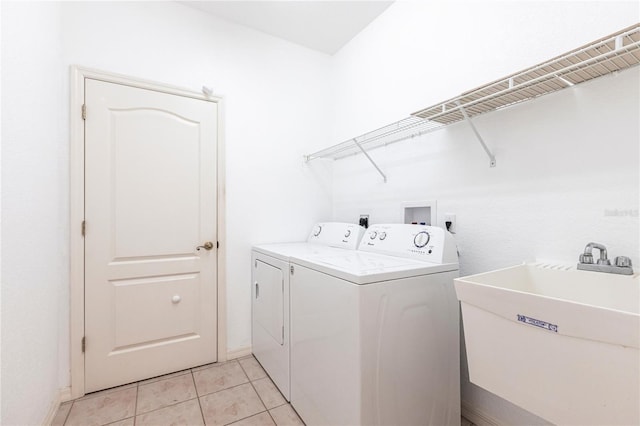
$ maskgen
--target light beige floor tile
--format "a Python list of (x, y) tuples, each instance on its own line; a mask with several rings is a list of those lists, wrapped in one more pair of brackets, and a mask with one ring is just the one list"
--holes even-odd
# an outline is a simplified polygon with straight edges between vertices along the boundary
[(215, 365), (209, 368), (193, 372), (193, 375), (199, 397), (200, 396), (223, 390), (249, 381), (243, 370), (237, 362), (230, 362), (225, 364)]
[(285, 399), (272, 381), (269, 377), (265, 377), (265, 378), (257, 380), (252, 383), (254, 387), (267, 409), (275, 408), (286, 403)]
[(258, 414), (239, 421), (231, 424), (230, 426), (276, 426), (274, 422), (268, 412), (265, 412)]
[(191, 368), (192, 372), (194, 372), (210, 368), (211, 367), (224, 365), (233, 363), (237, 363), (237, 359), (233, 359), (223, 362), (218, 362), (207, 364), (197, 367)]
[(192, 375), (189, 373), (139, 386), (136, 414), (140, 414), (158, 409), (197, 397), (195, 386), (193, 380)]
[(266, 373), (254, 357), (249, 357), (251, 358), (240, 359), (239, 362), (247, 375), (251, 381), (259, 379), (266, 377)]
[(66, 420), (72, 405), (72, 401), (61, 404), (51, 424), (51, 426), (62, 426)]
[(461, 417), (461, 426), (474, 426), (474, 424), (470, 421), (464, 417)]
[(304, 424), (290, 404), (286, 404), (268, 411), (275, 421), (277, 426), (304, 426)]
[(87, 394), (84, 396), (74, 401), (80, 401), (97, 397), (102, 397), (111, 393), (118, 392), (126, 389), (137, 388), (138, 384), (136, 383), (133, 383), (125, 385), (111, 388), (104, 390), (91, 393)]
[(168, 426), (187, 425), (191, 426), (200, 425), (204, 425), (201, 411), (197, 399), (191, 400), (140, 415), (136, 417), (136, 426)]
[(142, 381), (141, 381), (137, 384), (142, 385), (147, 384), (179, 376), (190, 373), (192, 369), (188, 369), (184, 370), (168, 374), (152, 378)]
[(134, 417), (130, 417), (130, 418), (119, 421), (118, 422), (110, 423), (107, 425), (105, 426), (134, 426)]
[(81, 425), (86, 426), (103, 425), (130, 417), (135, 414), (135, 409), (137, 386), (105, 393), (98, 396), (77, 400), (73, 403), (65, 426)]
[(206, 425), (225, 425), (261, 412), (266, 410), (250, 383), (245, 384), (201, 397), (200, 401)]

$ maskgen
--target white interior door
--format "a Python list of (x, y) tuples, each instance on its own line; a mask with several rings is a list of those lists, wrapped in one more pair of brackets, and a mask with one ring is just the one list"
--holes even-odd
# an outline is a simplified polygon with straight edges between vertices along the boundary
[[(216, 309), (217, 304), (216, 265), (217, 228), (216, 207), (217, 103), (85, 78), (85, 216), (86, 224), (85, 247), (85, 391), (89, 392), (216, 361), (217, 346)], [(213, 247), (196, 249), (210, 241)]]

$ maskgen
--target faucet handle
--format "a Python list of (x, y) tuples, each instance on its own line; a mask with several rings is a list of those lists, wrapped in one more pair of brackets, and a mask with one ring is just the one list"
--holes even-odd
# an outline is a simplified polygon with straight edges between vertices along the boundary
[(583, 264), (593, 264), (593, 255), (590, 253), (584, 253), (579, 255), (579, 262)]
[(625, 256), (619, 256), (615, 258), (615, 266), (620, 267), (631, 267), (632, 263), (630, 258)]

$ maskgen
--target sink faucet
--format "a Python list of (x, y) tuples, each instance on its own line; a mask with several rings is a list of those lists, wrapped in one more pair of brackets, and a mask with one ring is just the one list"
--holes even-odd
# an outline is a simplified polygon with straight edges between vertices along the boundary
[[(622, 256), (615, 257), (613, 266), (607, 256), (607, 250), (605, 246), (598, 243), (591, 242), (586, 245), (584, 252), (579, 257), (579, 262), (576, 269), (591, 271), (629, 275), (633, 274), (630, 257)], [(596, 248), (599, 252), (600, 256), (595, 265), (593, 262), (593, 257), (592, 250)]]
[(583, 254), (580, 255), (580, 263), (589, 264), (593, 264), (593, 260), (592, 249), (599, 249), (600, 257), (597, 262), (598, 265), (611, 265), (610, 261), (607, 257), (607, 250), (605, 246), (599, 243), (589, 242), (586, 246)]

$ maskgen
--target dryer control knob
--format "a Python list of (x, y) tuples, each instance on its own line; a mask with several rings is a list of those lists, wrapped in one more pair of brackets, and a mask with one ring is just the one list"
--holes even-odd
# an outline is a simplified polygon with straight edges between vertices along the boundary
[(318, 225), (314, 228), (313, 233), (314, 234), (312, 235), (317, 236), (321, 233), (322, 229), (322, 226)]
[(347, 230), (344, 235), (346, 239), (347, 238), (351, 235), (351, 230)]
[(387, 235), (386, 232), (381, 232), (379, 235), (379, 239), (382, 240), (386, 239)]
[(430, 237), (429, 233), (425, 231), (420, 231), (414, 238), (414, 244), (417, 248), (421, 248), (425, 247), (428, 243), (430, 239)]
[(375, 232), (374, 230), (372, 233), (371, 231), (370, 238), (371, 240), (372, 238), (372, 240), (376, 238), (377, 234), (376, 230)]

